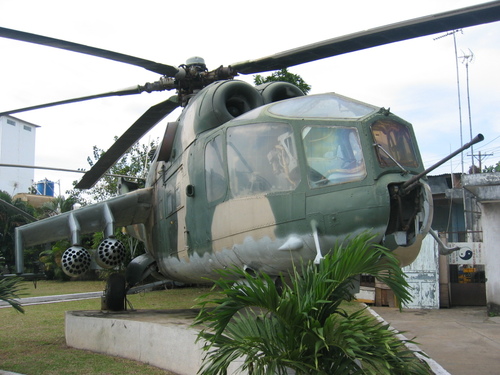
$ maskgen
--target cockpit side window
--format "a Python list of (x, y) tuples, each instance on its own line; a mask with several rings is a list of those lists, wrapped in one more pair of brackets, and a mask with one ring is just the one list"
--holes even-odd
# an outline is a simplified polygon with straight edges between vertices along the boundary
[(259, 124), (246, 125), (229, 128), (227, 132), (227, 153), (230, 191), (234, 197), (238, 197), (293, 190), (300, 181), (300, 175), (295, 144), (291, 127), (287, 124), (279, 123), (263, 123)]
[(381, 167), (389, 167), (396, 166), (395, 160), (402, 166), (415, 168), (419, 166), (411, 133), (407, 127), (393, 120), (377, 120), (371, 127), (373, 137), (376, 144), (376, 152), (379, 163)]
[(218, 136), (208, 142), (205, 148), (205, 173), (207, 200), (211, 202), (221, 199), (225, 194), (227, 190), (227, 182), (224, 171), (223, 152), (223, 144), (221, 136)]
[(342, 183), (357, 181), (365, 178), (366, 174), (366, 169), (358, 133), (356, 128), (332, 126), (306, 126), (302, 132), (302, 137), (307, 161), (309, 169), (308, 174), (309, 183), (311, 187), (320, 187)]

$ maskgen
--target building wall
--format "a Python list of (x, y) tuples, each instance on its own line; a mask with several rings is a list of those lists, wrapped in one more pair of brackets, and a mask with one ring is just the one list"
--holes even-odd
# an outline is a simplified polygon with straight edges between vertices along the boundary
[(467, 175), (463, 177), (464, 187), (474, 195), (479, 203), (482, 215), (481, 219), (483, 232), (485, 277), (486, 277), (486, 300), (489, 314), (500, 314), (500, 253), (499, 249), (500, 239), (500, 232), (498, 226), (500, 219), (500, 173), (483, 173), (472, 175)]
[[(10, 164), (31, 165), (35, 165), (35, 147), (36, 129), (38, 126), (10, 116), (2, 116), (0, 119), (0, 164)], [(25, 168), (0, 167), (0, 190), (6, 191), (12, 196), (18, 193), (28, 193), (30, 187), (33, 183), (34, 175), (34, 170)]]
[(437, 245), (432, 236), (428, 235), (423, 240), (421, 249), (419, 255), (413, 263), (403, 268), (406, 275), (406, 280), (411, 288), (412, 301), (405, 306), (407, 308), (440, 308), (439, 283), (439, 266)]
[(487, 280), (486, 285), (486, 298), (489, 313), (500, 314), (500, 242), (500, 232), (498, 229), (498, 224), (500, 221), (500, 202), (493, 202), (491, 203), (482, 203), (481, 205), (483, 217), (484, 239), (484, 243), (487, 250), (485, 253), (485, 272)]

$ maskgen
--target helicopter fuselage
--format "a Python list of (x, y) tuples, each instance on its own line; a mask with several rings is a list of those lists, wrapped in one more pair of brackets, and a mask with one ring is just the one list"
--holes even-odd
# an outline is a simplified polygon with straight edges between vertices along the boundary
[[(363, 231), (371, 231), (375, 236), (374, 240), (395, 251), (403, 265), (411, 263), (419, 252), (419, 242), (427, 233), (432, 217), (432, 202), (428, 187), (423, 180), (412, 191), (402, 194), (399, 187), (412, 176), (422, 171), (423, 167), (411, 125), (388, 111), (334, 94), (303, 96), (260, 106), (220, 125), (213, 118), (203, 119), (204, 105), (217, 106), (220, 92), (242, 83), (237, 81), (216, 82), (202, 91), (184, 111), (179, 121), (168, 125), (176, 130), (164, 143), (169, 152), (160, 151), (146, 183), (153, 188), (153, 208), (149, 220), (140, 231), (131, 231), (146, 243), (149, 255), (155, 259), (159, 272), (166, 278), (187, 282), (204, 282), (216, 276), (216, 270), (233, 267), (276, 275), (291, 269), (305, 260), (318, 260), (338, 242)], [(223, 104), (230, 113), (230, 100), (225, 97)]]
[[(132, 260), (127, 267), (126, 278), (129, 286), (133, 286), (152, 273), (158, 277), (188, 283), (208, 283), (218, 276), (217, 271), (229, 267), (239, 267), (252, 273), (263, 272), (276, 277), (311, 259), (317, 262), (338, 243), (364, 231), (371, 231), (374, 241), (393, 251), (403, 266), (410, 264), (418, 255), (421, 242), (429, 230), (432, 219), (432, 198), (411, 125), (387, 110), (356, 101), (333, 93), (305, 96), (295, 86), (281, 82), (255, 87), (240, 81), (216, 81), (193, 96), (177, 122), (169, 123), (148, 175), (145, 187), (110, 199), (16, 228), (16, 262), (18, 273), (23, 273), (23, 248), (69, 237), (72, 245), (62, 256), (63, 271), (72, 276), (79, 276), (90, 268), (92, 255), (99, 267), (114, 268), (120, 265), (125, 255), (124, 247), (114, 236), (115, 228), (126, 227), (129, 233), (145, 243), (147, 252)], [(105, 238), (96, 251), (89, 252), (82, 247), (82, 235), (103, 230)]]

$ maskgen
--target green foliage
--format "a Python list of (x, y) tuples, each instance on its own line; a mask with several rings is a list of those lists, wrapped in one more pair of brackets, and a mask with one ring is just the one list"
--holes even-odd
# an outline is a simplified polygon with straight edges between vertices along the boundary
[(16, 299), (20, 298), (18, 294), (22, 289), (20, 285), (22, 279), (14, 277), (8, 278), (0, 279), (0, 300), (4, 301), (10, 304), (13, 308), (19, 312), (24, 313), (24, 310), (21, 305)]
[(360, 273), (371, 274), (392, 288), (401, 309), (401, 304), (410, 301), (409, 287), (395, 257), (388, 250), (371, 242), (374, 238), (366, 233), (352, 239), (346, 244), (339, 245), (318, 264), (308, 263), (290, 275), (291, 282), (278, 289), (276, 281), (264, 274), (253, 276), (239, 269), (222, 271), (220, 279), (215, 281), (215, 287), (222, 290), (222, 295), (208, 296), (200, 304), (201, 310), (194, 324), (204, 326), (197, 339), (206, 341), (204, 348), (207, 352), (200, 373), (208, 375), (217, 374), (226, 374), (229, 364), (237, 359), (242, 361), (241, 367), (253, 375), (268, 374), (287, 374), (290, 369), (298, 374), (428, 374), (427, 368), (394, 335), (387, 325), (379, 323), (375, 318), (361, 310), (350, 313), (341, 308), (341, 304), (354, 298), (352, 285)]
[(484, 173), (500, 172), (500, 161), (493, 166), (485, 166), (482, 171)]
[(70, 279), (70, 277), (66, 275), (62, 269), (62, 256), (65, 250), (71, 246), (68, 240), (62, 240), (55, 243), (51, 248), (41, 252), (39, 260), (43, 263), (45, 273), (48, 279), (53, 279), (62, 281), (66, 281)]
[(35, 219), (29, 217), (35, 215), (35, 213), (33, 208), (25, 202), (18, 199), (13, 200), (9, 194), (3, 191), (0, 191), (0, 199), (7, 203), (7, 205), (0, 205), (0, 257), (5, 258), (5, 263), (12, 267), (14, 263), (14, 246), (15, 242), (14, 237), (15, 228), (28, 223)]
[(36, 216), (38, 220), (42, 219), (60, 214), (61, 213), (67, 212), (72, 210), (74, 205), (79, 202), (76, 196), (71, 195), (67, 198), (63, 196), (54, 197), (52, 200), (43, 204), (40, 208), (36, 209)]
[[(110, 168), (108, 174), (124, 176), (129, 176), (139, 178), (139, 182), (143, 183), (149, 169), (150, 163), (150, 154), (158, 145), (159, 141), (157, 139), (145, 144), (136, 143), (123, 155), (121, 159)], [(103, 201), (108, 199), (117, 195), (118, 189), (119, 178), (114, 176), (104, 175), (97, 183), (94, 187), (84, 192), (78, 189), (74, 189), (67, 192), (78, 199), (82, 205)], [(93, 146), (92, 156), (87, 158), (90, 168), (94, 165), (104, 153), (105, 151), (97, 146)], [(76, 185), (77, 181), (74, 181), (73, 185)], [(115, 135), (115, 142), (118, 138)]]
[(288, 82), (293, 84), (300, 88), (304, 93), (304, 94), (308, 94), (312, 87), (304, 81), (299, 75), (291, 73), (285, 68), (271, 74), (270, 76), (264, 77), (260, 75), (256, 75), (254, 78), (254, 84), (259, 85), (265, 83), (279, 81)]

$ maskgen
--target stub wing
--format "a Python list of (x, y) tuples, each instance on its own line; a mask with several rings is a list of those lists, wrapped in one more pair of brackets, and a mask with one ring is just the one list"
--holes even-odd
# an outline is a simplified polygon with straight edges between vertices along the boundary
[(70, 239), (73, 245), (80, 244), (80, 235), (103, 231), (106, 237), (113, 236), (115, 227), (144, 223), (148, 220), (152, 206), (152, 188), (145, 188), (95, 204), (87, 206), (16, 228), (16, 246), (15, 251), (17, 272), (22, 273), (24, 269), (23, 254), (24, 248), (64, 239)]

